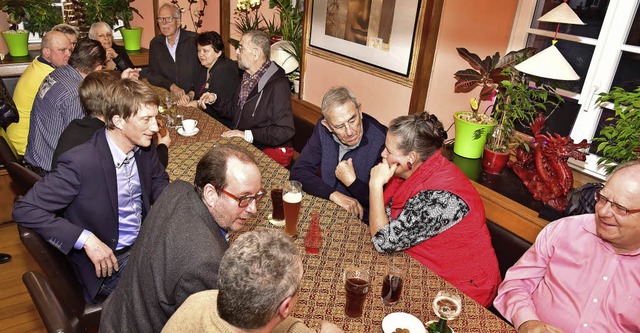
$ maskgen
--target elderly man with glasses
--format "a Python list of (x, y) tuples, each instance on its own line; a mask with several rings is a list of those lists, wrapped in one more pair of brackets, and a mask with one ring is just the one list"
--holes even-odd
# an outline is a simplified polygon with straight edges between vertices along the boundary
[(205, 154), (197, 165), (194, 185), (178, 180), (167, 187), (153, 207), (143, 224), (137, 241), (131, 252), (127, 268), (124, 272), (118, 287), (104, 303), (100, 328), (101, 332), (159, 332), (168, 319), (191, 294), (208, 289), (217, 289), (217, 274), (221, 259), (228, 247), (229, 233), (241, 230), (248, 221), (256, 216), (258, 201), (266, 194), (261, 185), (261, 174), (251, 154), (243, 147), (232, 145), (218, 145)]
[(148, 79), (151, 84), (170, 90), (175, 96), (180, 97), (193, 90), (193, 85), (197, 76), (205, 74), (201, 67), (197, 54), (196, 39), (196, 33), (181, 29), (181, 13), (178, 7), (169, 3), (165, 3), (158, 9), (157, 21), (161, 34), (152, 39), (149, 46), (149, 66), (142, 76)]
[(640, 287), (640, 204), (640, 160), (635, 160), (618, 166), (602, 189), (595, 193), (595, 214), (589, 214), (567, 217), (550, 224), (541, 231), (535, 243), (507, 273), (494, 302), (496, 309), (517, 328), (519, 333), (532, 332), (640, 332), (640, 297), (637, 291)]

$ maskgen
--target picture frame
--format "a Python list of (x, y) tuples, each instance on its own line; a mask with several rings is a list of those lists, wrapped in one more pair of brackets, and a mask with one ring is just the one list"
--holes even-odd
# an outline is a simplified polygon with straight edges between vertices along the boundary
[[(356, 68), (367, 67), (371, 66), (375, 75), (391, 77), (400, 76), (399, 81), (405, 81), (412, 76), (412, 59), (414, 52), (422, 0), (313, 0), (309, 43), (312, 53)], [(381, 74), (378, 69), (383, 70)]]

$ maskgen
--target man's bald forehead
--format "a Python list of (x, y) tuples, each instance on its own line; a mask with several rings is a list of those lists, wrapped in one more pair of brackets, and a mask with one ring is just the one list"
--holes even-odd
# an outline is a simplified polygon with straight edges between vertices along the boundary
[(43, 39), (42, 47), (45, 48), (50, 48), (54, 46), (55, 45), (59, 45), (67, 43), (71, 44), (70, 43), (70, 42), (66, 35), (64, 33), (57, 31), (50, 31), (45, 34), (45, 35)]

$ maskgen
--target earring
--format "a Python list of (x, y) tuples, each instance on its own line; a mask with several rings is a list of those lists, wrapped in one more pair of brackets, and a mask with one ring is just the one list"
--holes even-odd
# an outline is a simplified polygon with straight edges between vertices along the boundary
[(413, 166), (411, 162), (407, 162), (407, 168), (410, 170), (412, 170)]

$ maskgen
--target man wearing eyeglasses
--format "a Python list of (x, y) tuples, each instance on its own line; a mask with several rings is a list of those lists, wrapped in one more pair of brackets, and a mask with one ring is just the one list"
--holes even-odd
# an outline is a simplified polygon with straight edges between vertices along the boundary
[(141, 229), (118, 287), (104, 303), (100, 328), (101, 332), (159, 332), (172, 314), (191, 294), (208, 289), (217, 289), (217, 274), (221, 259), (227, 248), (230, 233), (240, 231), (248, 221), (256, 217), (258, 201), (266, 194), (261, 185), (261, 174), (251, 154), (243, 147), (232, 145), (218, 145), (205, 154), (197, 165), (194, 184), (178, 180), (169, 185), (152, 208)]
[(618, 166), (602, 189), (595, 193), (595, 214), (589, 214), (567, 217), (551, 223), (541, 231), (534, 244), (508, 272), (493, 303), (505, 318), (511, 321), (520, 333), (529, 332), (640, 332), (640, 296), (637, 292), (640, 288), (640, 176), (640, 160), (635, 160)]
[(205, 74), (200, 69), (200, 64), (197, 55), (196, 40), (196, 33), (181, 29), (181, 13), (178, 7), (170, 3), (164, 3), (158, 11), (157, 22), (161, 34), (152, 39), (149, 46), (149, 63), (147, 71), (142, 74), (151, 84), (170, 90), (176, 97), (182, 97), (187, 92), (192, 91), (196, 76)]

